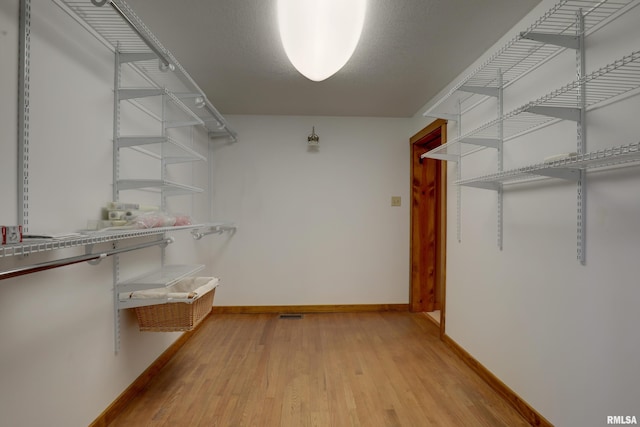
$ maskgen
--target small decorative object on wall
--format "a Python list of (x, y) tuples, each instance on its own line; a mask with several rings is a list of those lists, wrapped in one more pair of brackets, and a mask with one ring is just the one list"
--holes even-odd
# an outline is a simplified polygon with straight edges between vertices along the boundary
[(312, 127), (312, 132), (308, 137), (307, 139), (308, 143), (308, 149), (311, 151), (318, 150), (319, 146), (319, 137), (315, 132), (315, 127)]

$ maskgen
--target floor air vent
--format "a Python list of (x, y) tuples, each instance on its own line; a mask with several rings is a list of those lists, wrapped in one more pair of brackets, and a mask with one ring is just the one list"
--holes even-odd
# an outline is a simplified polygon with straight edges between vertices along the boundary
[(290, 313), (286, 313), (284, 314), (280, 314), (279, 317), (281, 319), (302, 319), (303, 317), (303, 315), (302, 314)]

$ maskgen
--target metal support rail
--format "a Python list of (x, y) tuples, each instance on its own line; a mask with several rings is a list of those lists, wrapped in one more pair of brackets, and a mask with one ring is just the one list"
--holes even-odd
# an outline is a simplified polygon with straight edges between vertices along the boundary
[(191, 233), (194, 240), (200, 240), (202, 237), (213, 234), (221, 234), (226, 231), (234, 233), (237, 228), (235, 225), (215, 225), (204, 231), (198, 230), (192, 230)]
[(31, 34), (31, 0), (20, 0), (19, 25), (20, 36), (19, 45), (19, 72), (18, 123), (17, 196), (17, 218), (25, 233), (29, 231), (29, 149), (30, 135), (29, 131), (30, 119), (30, 74)]
[(83, 255), (79, 256), (65, 258), (16, 268), (0, 272), (0, 280), (16, 277), (56, 268), (79, 263), (84, 262), (101, 260), (107, 257), (121, 253), (133, 251), (159, 245), (165, 246), (173, 242), (174, 238), (167, 238), (134, 246), (115, 249), (108, 251)]
[(176, 226), (141, 229), (115, 228), (89, 232), (85, 234), (80, 234), (76, 237), (63, 238), (37, 239), (33, 241), (26, 239), (21, 244), (16, 244), (0, 245), (0, 258), (11, 256), (23, 256), (31, 254), (80, 246), (84, 246), (110, 242), (117, 242), (127, 239), (152, 236), (170, 232), (203, 228), (213, 224), (210, 223)]

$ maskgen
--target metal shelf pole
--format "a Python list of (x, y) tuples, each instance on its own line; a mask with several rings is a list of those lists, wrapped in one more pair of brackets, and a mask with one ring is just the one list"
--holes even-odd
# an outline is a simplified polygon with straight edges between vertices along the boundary
[[(499, 250), (503, 250), (503, 190), (501, 185), (497, 193), (497, 243)], [(504, 90), (503, 83), (503, 77), (502, 70), (498, 68), (497, 75), (498, 88), (497, 99), (497, 117), (503, 117), (503, 94)], [(497, 152), (498, 160), (498, 171), (503, 172), (503, 122), (500, 122), (498, 129), (498, 134), (497, 138), (498, 142)]]
[(20, 0), (19, 25), (19, 85), (18, 108), (18, 150), (17, 173), (17, 222), (23, 226), (23, 232), (29, 231), (29, 120), (30, 112), (29, 108), (30, 66), (30, 45), (31, 23), (31, 0)]
[[(461, 212), (462, 208), (461, 206), (462, 198), (461, 194), (462, 190), (459, 185), (456, 190), (457, 204), (457, 211), (456, 230), (458, 243), (462, 242), (461, 241)], [(461, 103), (462, 102), (458, 101), (457, 106), (457, 115), (456, 119), (457, 127), (457, 137), (460, 137), (462, 135), (461, 112)], [(461, 180), (462, 174), (462, 156), (460, 155), (457, 162), (456, 167), (456, 176), (457, 180)]]
[[(120, 135), (120, 84), (122, 76), (121, 69), (121, 60), (119, 48), (119, 44), (117, 44), (114, 54), (114, 98), (113, 143), (113, 149), (112, 147), (113, 159), (112, 163), (113, 171), (112, 201), (119, 202), (119, 190), (118, 186), (120, 171), (120, 149), (118, 142)], [(112, 276), (113, 280), (114, 333), (114, 351), (116, 355), (120, 349), (120, 312), (118, 304), (118, 298), (117, 285), (120, 280), (120, 270), (119, 255), (115, 255), (112, 266), (113, 272)], [(118, 248), (118, 241), (111, 243), (114, 250)]]
[[(585, 27), (584, 16), (581, 8), (576, 14), (576, 28), (579, 48), (576, 51), (576, 56), (577, 78), (581, 83), (579, 87), (577, 103), (580, 113), (579, 120), (577, 124), (577, 153), (580, 155), (587, 153), (586, 118), (586, 83), (582, 78), (586, 76), (585, 57), (585, 47), (584, 43)], [(577, 184), (577, 259), (584, 266), (586, 262), (586, 194), (587, 188), (586, 173), (583, 169), (580, 173), (580, 178)]]

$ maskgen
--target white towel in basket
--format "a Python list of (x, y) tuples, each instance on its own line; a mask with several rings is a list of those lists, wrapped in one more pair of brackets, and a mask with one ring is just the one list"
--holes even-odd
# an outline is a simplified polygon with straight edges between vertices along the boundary
[(181, 280), (165, 288), (158, 288), (136, 291), (120, 295), (121, 298), (126, 295), (125, 299), (147, 299), (154, 298), (177, 299), (190, 299), (195, 300), (218, 286), (220, 279), (213, 277), (190, 277)]

